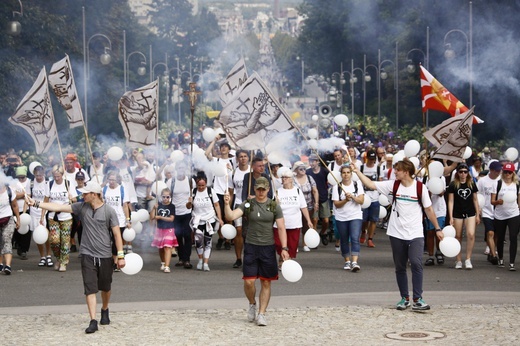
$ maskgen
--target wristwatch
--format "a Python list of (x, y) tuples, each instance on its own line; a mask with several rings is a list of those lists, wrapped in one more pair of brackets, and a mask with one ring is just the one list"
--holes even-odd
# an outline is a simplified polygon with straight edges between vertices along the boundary
[(282, 251), (287, 251), (290, 249), (287, 247), (282, 247)]

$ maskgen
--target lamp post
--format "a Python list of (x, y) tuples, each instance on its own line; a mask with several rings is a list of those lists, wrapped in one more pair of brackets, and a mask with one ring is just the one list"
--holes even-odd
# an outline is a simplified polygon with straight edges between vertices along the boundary
[(304, 66), (305, 66), (303, 57), (301, 58), (298, 56), (295, 58), (300, 61), (301, 59), (301, 91), (300, 93), (304, 98), (305, 94), (304, 77)]
[(141, 62), (141, 66), (137, 70), (137, 74), (141, 76), (145, 76), (146, 72), (147, 59), (143, 52), (138, 51), (134, 51), (127, 55), (126, 52), (126, 30), (123, 30), (123, 43), (124, 65), (124, 92), (126, 92), (128, 88), (129, 84), (129, 61), (132, 55), (138, 54), (142, 58)]
[(150, 72), (150, 82), (154, 81), (155, 75), (155, 68), (159, 66), (163, 66), (164, 68), (163, 76), (162, 77), (162, 81), (166, 88), (166, 122), (170, 121), (169, 120), (169, 105), (170, 101), (169, 96), (169, 90), (170, 86), (169, 79), (169, 72), (167, 63), (168, 61), (168, 56), (166, 52), (165, 55), (165, 61), (163, 62), (159, 62), (153, 65)]
[[(427, 69), (429, 69), (429, 27), (427, 27), (426, 38), (426, 54), (423, 50), (416, 48), (411, 49), (407, 54), (406, 58), (407, 64), (407, 69), (408, 73), (414, 73), (416, 70), (416, 60), (420, 63), (424, 63)], [(426, 111), (425, 130), (429, 128), (429, 111)], [(416, 57), (417, 53), (422, 55), (422, 59), (414, 59), (414, 54)]]
[(106, 35), (98, 33), (93, 35), (87, 40), (86, 37), (86, 24), (85, 9), (86, 8), (82, 7), (82, 21), (83, 41), (84, 77), (83, 79), (84, 83), (84, 116), (85, 128), (88, 135), (88, 84), (90, 73), (90, 50), (89, 50), (91, 41), (96, 38), (100, 38), (106, 40), (108, 43), (108, 48), (106, 45), (104, 48), (104, 53), (100, 57), (100, 62), (104, 65), (110, 64), (111, 59), (110, 52), (112, 49), (111, 41)]
[(472, 99), (473, 79), (472, 64), (473, 66), (472, 57), (472, 28), (473, 24), (472, 11), (472, 1), (469, 1), (469, 31), (467, 35), (464, 31), (458, 29), (454, 29), (447, 32), (444, 37), (444, 46), (446, 49), (444, 53), (445, 58), (449, 59), (453, 59), (456, 55), (455, 51), (451, 48), (451, 43), (447, 42), (448, 36), (453, 33), (460, 33), (465, 38), (466, 42), (466, 66), (468, 71), (469, 87), (469, 108), (473, 107)]
[(7, 30), (9, 35), (16, 36), (20, 34), (21, 32), (21, 26), (20, 22), (16, 20), (16, 16), (17, 14), (20, 18), (23, 17), (23, 6), (21, 0), (18, 0), (19, 5), (20, 7), (20, 11), (14, 11), (12, 12), (13, 18), (13, 20), (8, 23), (8, 25)]
[(354, 89), (354, 84), (357, 83), (358, 79), (355, 75), (355, 71), (360, 71), (363, 79), (364, 77), (364, 71), (360, 68), (354, 68), (354, 61), (355, 60), (351, 59), (351, 70), (350, 75), (351, 93), (352, 113), (352, 121), (354, 121), (354, 116), (355, 118), (354, 111), (355, 100)]

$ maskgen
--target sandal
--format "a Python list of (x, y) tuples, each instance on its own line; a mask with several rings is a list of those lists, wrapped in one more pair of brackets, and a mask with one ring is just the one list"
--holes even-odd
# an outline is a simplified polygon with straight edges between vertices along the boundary
[(430, 258), (427, 259), (425, 263), (425, 266), (433, 266), (435, 263), (434, 259), (430, 257)]
[(443, 255), (438, 253), (437, 255), (436, 253), (437, 264), (442, 265), (440, 264), (444, 264), (444, 257)]
[(47, 267), (53, 267), (54, 264), (51, 257), (49, 256), (46, 257)]
[(42, 267), (46, 266), (46, 258), (44, 257), (42, 257), (39, 262), (38, 265), (38, 266)]

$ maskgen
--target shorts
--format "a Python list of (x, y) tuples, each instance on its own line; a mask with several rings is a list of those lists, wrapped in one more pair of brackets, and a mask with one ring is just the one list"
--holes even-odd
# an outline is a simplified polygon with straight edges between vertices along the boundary
[(84, 295), (96, 294), (99, 291), (109, 292), (111, 288), (113, 269), (114, 262), (112, 258), (97, 258), (83, 254), (81, 257), (81, 264), (84, 289)]
[(494, 219), (484, 217), (483, 216), (482, 221), (484, 225), (486, 235), (488, 231), (494, 231), (495, 227), (494, 226)]
[[(425, 224), (426, 230), (434, 230), (435, 228), (429, 219), (425, 218)], [(437, 217), (437, 219), (440, 229), (443, 229), (445, 225), (445, 217)]]
[(470, 213), (460, 213), (453, 211), (453, 218), (456, 219), (464, 219), (476, 216), (476, 213), (474, 211)]
[(331, 210), (330, 205), (328, 200), (320, 204), (319, 207), (318, 211), (317, 209), (312, 216), (312, 218), (317, 219), (330, 218), (331, 214)]
[(278, 268), (275, 245), (265, 245), (265, 246), (246, 243), (244, 245), (243, 268), (243, 279), (246, 280), (260, 279), (269, 281), (278, 279)]
[[(364, 209), (363, 210), (363, 222), (379, 222), (380, 205), (379, 201), (372, 201), (372, 202), (368, 208)], [(364, 196), (368, 199), (370, 197)]]

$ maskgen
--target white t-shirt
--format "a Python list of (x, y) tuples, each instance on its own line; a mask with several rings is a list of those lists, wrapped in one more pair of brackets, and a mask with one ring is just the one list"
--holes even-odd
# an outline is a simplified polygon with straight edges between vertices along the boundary
[[(20, 193), (30, 193), (31, 180), (27, 178), (26, 178), (25, 182), (21, 183), (18, 179), (14, 181), (11, 187), (13, 194)], [(20, 215), (22, 212), (23, 214), (23, 209), (25, 202), (25, 198), (20, 198), (22, 199), (17, 199), (17, 203)]]
[[(189, 179), (186, 175), (183, 180), (179, 180), (176, 176), (175, 179), (175, 184), (172, 193), (172, 199), (171, 203), (175, 206), (175, 215), (185, 215), (191, 213), (191, 209), (186, 208), (186, 204), (190, 195), (190, 188)], [(167, 187), (171, 189), (172, 179), (171, 177), (167, 182)], [(192, 180), (192, 186), (195, 187), (196, 185), (195, 181)]]
[(243, 202), (242, 199), (242, 192), (245, 174), (249, 172), (251, 167), (247, 166), (246, 170), (242, 171), (239, 167), (237, 167), (233, 175), (233, 182), (235, 198), (235, 205), (239, 205)]
[[(70, 173), (65, 170), (63, 177), (65, 179), (69, 180), (70, 184), (71, 182), (71, 187), (75, 189), (77, 186), (76, 179), (76, 174), (81, 170), (85, 175), (85, 182), (87, 182), (90, 180), (89, 176), (85, 170), (83, 169), (75, 168), (74, 172), (72, 173)], [(102, 183), (103, 182), (100, 182), (100, 186)]]
[(211, 223), (216, 222), (217, 218), (214, 203), (219, 203), (218, 197), (216, 193), (213, 189), (211, 190), (212, 198), (209, 197), (207, 187), (203, 192), (197, 191), (193, 197), (193, 208), (192, 215), (195, 217), (200, 217), (199, 224), (205, 224), (207, 220)]
[(138, 181), (144, 179), (150, 182), (151, 185), (155, 180), (155, 172), (151, 164), (150, 165), (147, 161), (144, 168), (140, 169), (139, 170), (139, 166), (136, 166), (133, 171), (134, 177), (136, 196), (139, 198), (143, 198), (147, 197), (147, 185), (137, 184)]
[(133, 179), (131, 174), (129, 173), (128, 168), (121, 168), (123, 169), (119, 169), (119, 174), (121, 178), (121, 184), (124, 186), (125, 190), (125, 194), (128, 192), (130, 203), (137, 203), (137, 197), (136, 193)]
[(0, 195), (0, 218), (9, 217), (9, 216), (13, 216), (13, 214), (10, 203), (16, 199), (16, 195), (14, 191), (11, 189), (12, 196), (11, 197), (11, 201), (9, 201), (7, 189), (2, 193)]
[[(392, 204), (392, 210), (388, 224), (387, 235), (395, 237), (404, 240), (411, 240), (417, 238), (423, 238), (422, 211), (421, 207), (418, 201), (416, 182), (414, 180), (412, 186), (406, 187), (400, 184), (395, 197), (397, 201)], [(376, 188), (379, 193), (389, 196), (393, 191), (394, 180), (389, 181), (375, 182)], [(423, 184), (422, 193), (422, 203), (424, 208), (428, 208), (432, 205), (427, 187)]]
[[(34, 180), (32, 191), (32, 198), (36, 201), (42, 202), (45, 197), (49, 195), (49, 186), (48, 182), (44, 180), (40, 183)], [(41, 219), (41, 209), (31, 205), (29, 211), (31, 218), (30, 230), (34, 230), (39, 223)]]
[[(224, 195), (226, 191), (226, 188), (233, 188), (232, 172), (233, 174), (233, 163), (232, 158), (223, 159), (221, 158), (213, 158), (212, 160), (213, 164), (221, 166), (226, 170), (227, 174), (220, 177), (215, 175), (213, 179), (212, 190), (214, 189), (217, 194)], [(226, 181), (227, 178), (227, 183)]]
[[(362, 165), (363, 169), (361, 169), (361, 165), (358, 169), (363, 172), (362, 173), (373, 181), (379, 181), (380, 175), (379, 177), (377, 173), (378, 171), (378, 166), (376, 165), (372, 166), (374, 167), (369, 167), (365, 164), (366, 165)], [(370, 198), (372, 202), (378, 201), (379, 197), (379, 193), (377, 191), (373, 190), (365, 190), (365, 198), (368, 197)], [(379, 168), (379, 169), (381, 173), (381, 168)]]
[(500, 180), (500, 175), (494, 180), (489, 177), (489, 175), (486, 175), (478, 180), (477, 186), (479, 193), (483, 194), (485, 201), (484, 205), (482, 209), (482, 217), (494, 219), (494, 207), (491, 203), (491, 194), (494, 189), (496, 192), (496, 185), (498, 180)]
[[(107, 205), (112, 207), (116, 212), (118, 218), (119, 226), (122, 227), (126, 227), (126, 216), (122, 204), (129, 203), (130, 201), (127, 191), (123, 188), (123, 192), (124, 196), (121, 198), (121, 185), (118, 184), (114, 189), (107, 185), (103, 190), (104, 191), (103, 196), (104, 200)], [(121, 203), (122, 198), (124, 203)]]
[[(504, 204), (500, 205), (496, 205), (494, 211), (494, 218), (498, 220), (504, 220), (520, 215), (519, 207), (516, 200), (512, 203), (508, 203), (504, 202)], [(513, 192), (516, 196), (517, 192), (517, 185), (513, 182), (508, 185), (502, 181), (502, 186), (496, 197), (497, 200), (504, 199), (504, 195), (508, 192)], [(495, 184), (492, 189), (492, 193), (497, 194), (497, 184)]]
[[(75, 188), (71, 185), (69, 185), (69, 192), (66, 188), (65, 179), (63, 179), (61, 184), (59, 184), (54, 180), (52, 184), (52, 188), (49, 188), (49, 195), (45, 196), (49, 198), (49, 202), (54, 203), (65, 205), (70, 204), (70, 199), (77, 197), (77, 193)], [(58, 221), (64, 221), (69, 220), (73, 217), (70, 213), (60, 212), (58, 215)], [(48, 215), (49, 219), (54, 218), (55, 212), (49, 212)]]
[[(101, 162), (99, 169), (98, 167), (94, 168), (94, 165), (89, 166), (88, 169), (89, 170), (88, 175), (91, 177), (90, 180), (97, 182), (101, 185), (103, 185), (104, 180), (104, 176), (103, 172), (104, 170), (104, 166)], [(97, 175), (97, 179), (96, 177)]]
[(339, 164), (335, 161), (333, 161), (328, 164), (329, 171), (335, 171), (340, 172), (342, 164)]
[[(302, 227), (302, 219), (301, 208), (307, 208), (307, 204), (305, 198), (300, 188), (294, 187), (291, 189), (285, 189), (283, 187), (277, 190), (278, 198), (278, 202), (283, 212), (285, 227), (287, 229), (294, 229)], [(276, 228), (276, 223), (274, 223), (274, 227)]]
[[(343, 205), (340, 209), (333, 205), (334, 214), (336, 221), (349, 221), (363, 218), (363, 213), (361, 205), (352, 200)], [(353, 195), (357, 196), (364, 195), (365, 193), (363, 186), (360, 181), (356, 182), (351, 181), (350, 185), (345, 185), (341, 184), (340, 190), (340, 194), (338, 194), (338, 186), (332, 186), (332, 201), (338, 201), (346, 199), (345, 191)], [(354, 182), (357, 186), (357, 193), (355, 194), (355, 189)]]

